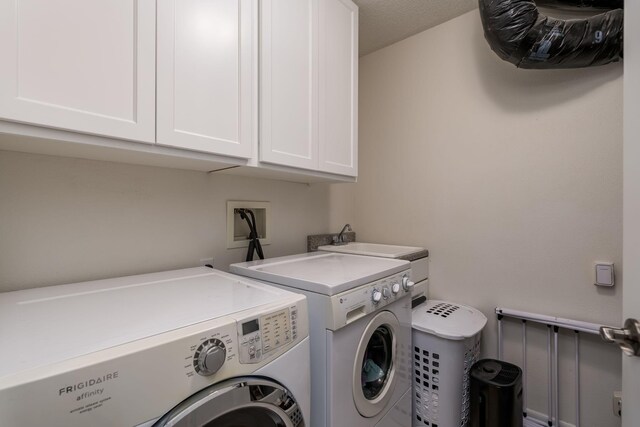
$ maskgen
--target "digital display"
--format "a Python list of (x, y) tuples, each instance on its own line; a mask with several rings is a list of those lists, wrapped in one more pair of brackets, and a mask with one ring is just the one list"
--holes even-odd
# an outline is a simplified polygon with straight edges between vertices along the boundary
[(258, 319), (256, 319), (242, 324), (242, 329), (243, 335), (245, 335), (258, 331), (260, 328)]

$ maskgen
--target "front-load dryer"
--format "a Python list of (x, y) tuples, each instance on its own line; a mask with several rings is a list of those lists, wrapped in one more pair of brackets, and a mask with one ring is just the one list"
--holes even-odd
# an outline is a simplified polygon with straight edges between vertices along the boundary
[(100, 427), (127, 426), (301, 427), (310, 425), (309, 354), (307, 303), (304, 296), (205, 267), (5, 293), (0, 297), (0, 426)]
[(410, 266), (409, 261), (322, 252), (311, 253), (231, 265), (232, 272), (299, 292), (307, 296), (310, 320), (312, 398), (311, 422), (313, 427), (404, 427), (411, 425), (411, 374), (410, 370), (411, 344), (411, 293)]

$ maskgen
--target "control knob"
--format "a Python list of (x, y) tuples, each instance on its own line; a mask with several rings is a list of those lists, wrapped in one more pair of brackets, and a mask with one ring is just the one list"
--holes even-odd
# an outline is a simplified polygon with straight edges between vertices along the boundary
[(374, 289), (372, 293), (372, 300), (374, 304), (378, 304), (381, 300), (382, 298), (382, 294), (379, 290), (375, 289)]
[(201, 344), (195, 353), (193, 359), (196, 372), (201, 375), (208, 376), (215, 374), (224, 364), (226, 357), (226, 349), (222, 341), (215, 339), (210, 339)]
[(391, 294), (390, 290), (386, 287), (384, 287), (382, 291), (383, 297), (385, 300), (389, 298), (391, 295)]
[(392, 288), (392, 293), (394, 294), (398, 294), (400, 290), (400, 284), (398, 283), (393, 283)]
[(408, 292), (413, 288), (414, 284), (415, 283), (411, 281), (408, 276), (404, 275), (402, 279), (402, 285), (404, 290)]

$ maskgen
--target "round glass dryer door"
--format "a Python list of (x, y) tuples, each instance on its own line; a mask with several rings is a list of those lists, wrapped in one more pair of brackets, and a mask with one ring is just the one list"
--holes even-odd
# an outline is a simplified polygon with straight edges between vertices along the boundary
[(396, 381), (396, 354), (397, 342), (396, 333), (399, 329), (399, 323), (397, 319), (391, 312), (383, 311), (374, 317), (366, 327), (359, 345), (354, 364), (353, 393), (356, 406), (360, 414), (366, 417), (372, 417), (378, 415), (385, 407), (392, 395)]
[(289, 392), (277, 383), (261, 379), (253, 379), (239, 378), (209, 387), (183, 401), (158, 421), (153, 427), (305, 427), (300, 410), (296, 402)]

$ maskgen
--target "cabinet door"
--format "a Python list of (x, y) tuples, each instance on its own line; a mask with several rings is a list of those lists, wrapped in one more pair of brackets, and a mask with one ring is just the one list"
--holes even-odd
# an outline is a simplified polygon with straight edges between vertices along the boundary
[(317, 108), (318, 73), (317, 64), (317, 36), (318, 0), (262, 0), (261, 5), (261, 61), (260, 142), (260, 161), (306, 169), (318, 170)]
[(254, 39), (257, 35), (257, 0), (159, 0), (158, 5), (157, 144), (244, 158), (251, 157), (255, 122), (257, 118), (257, 47)]
[(320, 7), (320, 39), (319, 50), (320, 54), (319, 117), (319, 169), (327, 172), (357, 177), (357, 109), (358, 97), (357, 93), (358, 71), (358, 8), (351, 0), (322, 0)]
[(153, 143), (155, 139), (155, 0), (66, 0), (62, 1), (40, 0), (0, 0), (0, 98), (0, 119)]

